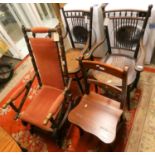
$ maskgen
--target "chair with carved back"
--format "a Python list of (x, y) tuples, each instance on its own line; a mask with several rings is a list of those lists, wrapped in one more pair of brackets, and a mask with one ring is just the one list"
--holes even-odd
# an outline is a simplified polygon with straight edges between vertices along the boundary
[[(57, 135), (63, 126), (66, 120), (69, 110), (71, 106), (71, 93), (69, 89), (71, 80), (68, 78), (67, 71), (65, 56), (63, 50), (64, 50), (63, 43), (63, 38), (62, 40), (60, 25), (53, 29), (45, 27), (36, 27), (29, 29), (23, 26), (22, 28), (29, 52), (32, 62), (34, 68), (35, 74), (30, 81), (20, 88), (18, 92), (16, 92), (6, 104), (3, 108), (9, 105), (18, 113), (17, 118), (21, 119), (24, 124), (30, 124), (33, 128), (36, 127), (53, 134), (50, 135)], [(28, 96), (30, 88), (36, 76), (39, 85), (39, 89), (37, 89), (37, 92), (30, 103), (23, 109), (22, 108), (24, 103)], [(20, 105), (18, 107), (13, 103), (24, 91), (25, 93)], [(57, 39), (54, 39), (55, 34)]]
[[(123, 112), (124, 106), (126, 102), (127, 88), (127, 76), (128, 66), (123, 69), (116, 68), (111, 66), (111, 65), (101, 63), (101, 62), (96, 61), (84, 60), (80, 60), (81, 68), (84, 76), (85, 88), (85, 93), (82, 97), (78, 104), (71, 110), (68, 116), (69, 121), (83, 129), (85, 131), (94, 135), (100, 139), (103, 143), (109, 144), (113, 143), (115, 139), (117, 130), (120, 126), (121, 123), (122, 125)], [(94, 79), (92, 75), (91, 77), (89, 72), (92, 72), (92, 70), (97, 70), (115, 76), (121, 80), (122, 84), (122, 88), (120, 88), (113, 86), (108, 83), (104, 83), (95, 79)], [(109, 90), (116, 94), (116, 96), (119, 96), (119, 99), (112, 99), (111, 97), (107, 96), (106, 97), (106, 93), (101, 93), (93, 91), (92, 86), (91, 88), (92, 85), (96, 86), (102, 90), (108, 91)]]
[(69, 39), (72, 47), (66, 50), (66, 54), (67, 66), (69, 75), (73, 77), (78, 83), (81, 92), (83, 92), (82, 86), (80, 82), (81, 77), (80, 74), (80, 67), (79, 63), (77, 59), (78, 57), (82, 57), (84, 59), (88, 59), (92, 58), (92, 55), (90, 55), (89, 51), (91, 47), (92, 43), (92, 21), (93, 9), (91, 6), (90, 10), (66, 10), (65, 8), (61, 8), (64, 19), (66, 28), (66, 33), (64, 38), (69, 35)]
[[(118, 10), (107, 10), (107, 12), (105, 7), (102, 8), (104, 20), (105, 39), (102, 41), (90, 51), (95, 52), (95, 49), (101, 45), (102, 43), (107, 42), (107, 52), (106, 56), (100, 61), (109, 64), (110, 64), (116, 67), (123, 68), (124, 66), (128, 66), (129, 68), (128, 76), (127, 80), (128, 90), (127, 101), (128, 109), (130, 109), (130, 93), (137, 85), (140, 75), (141, 72), (143, 71), (145, 58), (145, 47), (143, 44), (143, 37), (148, 20), (151, 14), (152, 5), (150, 5), (147, 10), (122, 9)], [(97, 71), (96, 70), (93, 74), (95, 78), (101, 81), (105, 82), (110, 79), (111, 84), (115, 85), (116, 86), (122, 86), (120, 81), (119, 79), (112, 76), (107, 76), (107, 75)]]

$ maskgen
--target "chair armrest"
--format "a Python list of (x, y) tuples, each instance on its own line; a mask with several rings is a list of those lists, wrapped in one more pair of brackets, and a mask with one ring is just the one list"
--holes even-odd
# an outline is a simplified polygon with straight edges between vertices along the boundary
[(14, 101), (27, 89), (29, 89), (29, 88), (33, 82), (35, 78), (35, 73), (32, 78), (26, 83), (15, 90), (15, 92), (11, 95), (9, 100), (8, 100), (6, 104), (4, 104), (2, 108), (5, 109), (10, 103)]
[(64, 92), (60, 94), (54, 102), (49, 110), (47, 115), (43, 122), (44, 125), (46, 125), (50, 119), (54, 116), (60, 106), (63, 102), (65, 97), (64, 94)]
[(81, 57), (83, 60), (84, 56), (84, 54), (85, 56), (89, 47), (89, 42), (90, 36), (88, 35), (87, 41), (84, 47), (81, 51), (80, 59)]
[(91, 57), (97, 48), (103, 44), (105, 42), (106, 38), (103, 39), (103, 40), (98, 43), (94, 44), (94, 46), (89, 50), (91, 51), (87, 52), (87, 57)]
[[(90, 34), (89, 32), (88, 35), (88, 36), (86, 44), (84, 48), (81, 53), (83, 54), (83, 57), (81, 58), (88, 59), (92, 56), (90, 55), (88, 50), (91, 50), (89, 48)], [(95, 31), (94, 32), (95, 35), (94, 38), (95, 39), (93, 44), (95, 45), (97, 41), (97, 39)], [(94, 30), (93, 28), (92, 31)]]
[(62, 35), (62, 38), (65, 39), (68, 33), (68, 29), (66, 28), (63, 29), (66, 30), (64, 35)]
[(47, 115), (43, 122), (44, 125), (46, 125), (51, 118), (55, 115), (58, 109), (65, 99), (65, 97), (67, 93), (70, 89), (71, 84), (72, 80), (72, 78), (70, 78), (68, 82), (68, 84), (65, 88), (63, 92), (60, 94), (54, 102), (49, 110)]
[(137, 59), (135, 67), (135, 70), (140, 72), (143, 71), (144, 67), (145, 56), (146, 52), (145, 48), (143, 44), (143, 39), (141, 39), (140, 42), (140, 50), (139, 48), (140, 52), (140, 53)]

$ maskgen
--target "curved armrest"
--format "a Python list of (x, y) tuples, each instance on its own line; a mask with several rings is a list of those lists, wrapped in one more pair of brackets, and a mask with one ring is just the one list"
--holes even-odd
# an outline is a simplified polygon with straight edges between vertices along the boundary
[(54, 102), (49, 110), (47, 115), (43, 122), (44, 125), (46, 125), (50, 119), (54, 116), (60, 106), (63, 102), (65, 97), (64, 96), (64, 92), (60, 94)]
[(94, 44), (94, 45), (87, 54), (87, 57), (90, 57), (95, 51), (95, 50), (105, 42), (106, 38), (103, 39), (103, 40), (98, 43)]
[(144, 67), (145, 56), (146, 52), (145, 48), (143, 44), (143, 39), (141, 39), (140, 42), (140, 54), (137, 59), (136, 65), (135, 66), (135, 70), (140, 72), (143, 71)]
[(68, 29), (66, 28), (63, 29), (66, 30), (64, 35), (62, 35), (62, 38), (65, 39), (68, 33)]
[(35, 78), (35, 74), (33, 75), (32, 76), (32, 77), (28, 82), (16, 89), (14, 93), (10, 96), (10, 98), (7, 102), (7, 103), (3, 105), (4, 110), (10, 103), (14, 101), (26, 90), (30, 91), (29, 90), (29, 89), (31, 86), (31, 85), (33, 82)]
[(45, 126), (48, 122), (56, 113), (61, 104), (64, 103), (65, 97), (67, 93), (70, 89), (71, 84), (72, 80), (71, 77), (68, 82), (68, 84), (65, 88), (63, 92), (60, 94), (54, 102), (49, 110), (47, 115), (43, 122), (43, 123)]

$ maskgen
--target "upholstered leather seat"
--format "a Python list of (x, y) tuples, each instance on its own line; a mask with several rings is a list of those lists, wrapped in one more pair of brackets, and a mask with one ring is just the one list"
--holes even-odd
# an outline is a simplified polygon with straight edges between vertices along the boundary
[[(48, 110), (49, 111), (55, 111), (55, 113), (53, 115), (54, 120), (57, 115), (57, 112), (59, 112), (61, 105), (64, 99), (64, 94), (62, 90), (53, 87), (47, 86), (42, 86), (42, 88), (38, 91), (36, 96), (33, 99), (31, 103), (24, 111), (25, 112), (20, 113), (20, 117), (23, 121), (30, 122), (34, 125), (37, 126), (38, 126), (43, 129), (48, 131), (52, 131), (51, 124), (52, 126), (51, 122), (48, 122), (45, 126), (43, 123), (45, 118), (46, 118)], [(60, 105), (57, 108), (55, 104), (55, 103)], [(51, 110), (52, 109), (54, 110)]]

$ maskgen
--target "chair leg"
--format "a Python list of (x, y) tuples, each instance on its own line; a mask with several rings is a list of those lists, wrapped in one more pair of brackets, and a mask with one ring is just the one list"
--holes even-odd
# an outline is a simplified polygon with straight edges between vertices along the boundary
[(95, 85), (95, 92), (98, 93), (98, 87), (99, 86)]
[(21, 121), (23, 126), (27, 126), (28, 124), (28, 123), (22, 120), (23, 121)]
[(31, 124), (30, 130), (29, 130), (31, 134), (34, 134), (35, 132), (35, 127), (32, 125)]
[(137, 72), (137, 74), (135, 82), (134, 88), (137, 88), (137, 86), (140, 76), (140, 72)]
[(75, 77), (80, 89), (81, 93), (83, 94), (84, 93), (83, 90), (82, 85), (79, 78), (77, 74), (75, 74)]
[(128, 87), (127, 90), (127, 102), (128, 110), (130, 110), (130, 87)]

